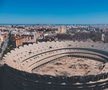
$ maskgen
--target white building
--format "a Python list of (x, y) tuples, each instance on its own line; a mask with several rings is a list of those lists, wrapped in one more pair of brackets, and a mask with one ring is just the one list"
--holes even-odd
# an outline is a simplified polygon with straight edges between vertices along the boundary
[(105, 34), (102, 34), (101, 40), (104, 42), (105, 40)]
[(67, 32), (66, 27), (64, 26), (60, 26), (58, 29), (58, 33), (63, 34)]

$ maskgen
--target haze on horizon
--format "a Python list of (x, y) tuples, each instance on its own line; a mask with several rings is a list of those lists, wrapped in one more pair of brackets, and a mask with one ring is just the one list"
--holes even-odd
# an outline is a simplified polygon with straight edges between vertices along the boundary
[(0, 23), (3, 24), (108, 24), (108, 0), (0, 0)]

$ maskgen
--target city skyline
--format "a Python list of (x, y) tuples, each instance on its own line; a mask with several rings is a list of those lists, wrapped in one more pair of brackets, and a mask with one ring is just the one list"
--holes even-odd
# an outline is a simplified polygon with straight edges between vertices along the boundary
[(0, 0), (0, 24), (108, 24), (108, 9), (107, 5), (108, 1), (106, 0), (99, 0), (101, 1), (95, 0)]

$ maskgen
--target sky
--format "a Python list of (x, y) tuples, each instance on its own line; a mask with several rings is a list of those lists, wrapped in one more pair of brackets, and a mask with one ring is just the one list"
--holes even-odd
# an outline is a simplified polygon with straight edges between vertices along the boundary
[(108, 0), (0, 0), (0, 24), (108, 24)]

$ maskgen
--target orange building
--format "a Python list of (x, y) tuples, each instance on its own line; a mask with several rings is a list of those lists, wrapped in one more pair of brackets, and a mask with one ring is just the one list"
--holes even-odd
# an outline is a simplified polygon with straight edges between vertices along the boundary
[(16, 47), (22, 46), (24, 44), (22, 43), (28, 42), (32, 40), (33, 40), (33, 35), (25, 35), (21, 36), (16, 36), (14, 37), (16, 45)]

